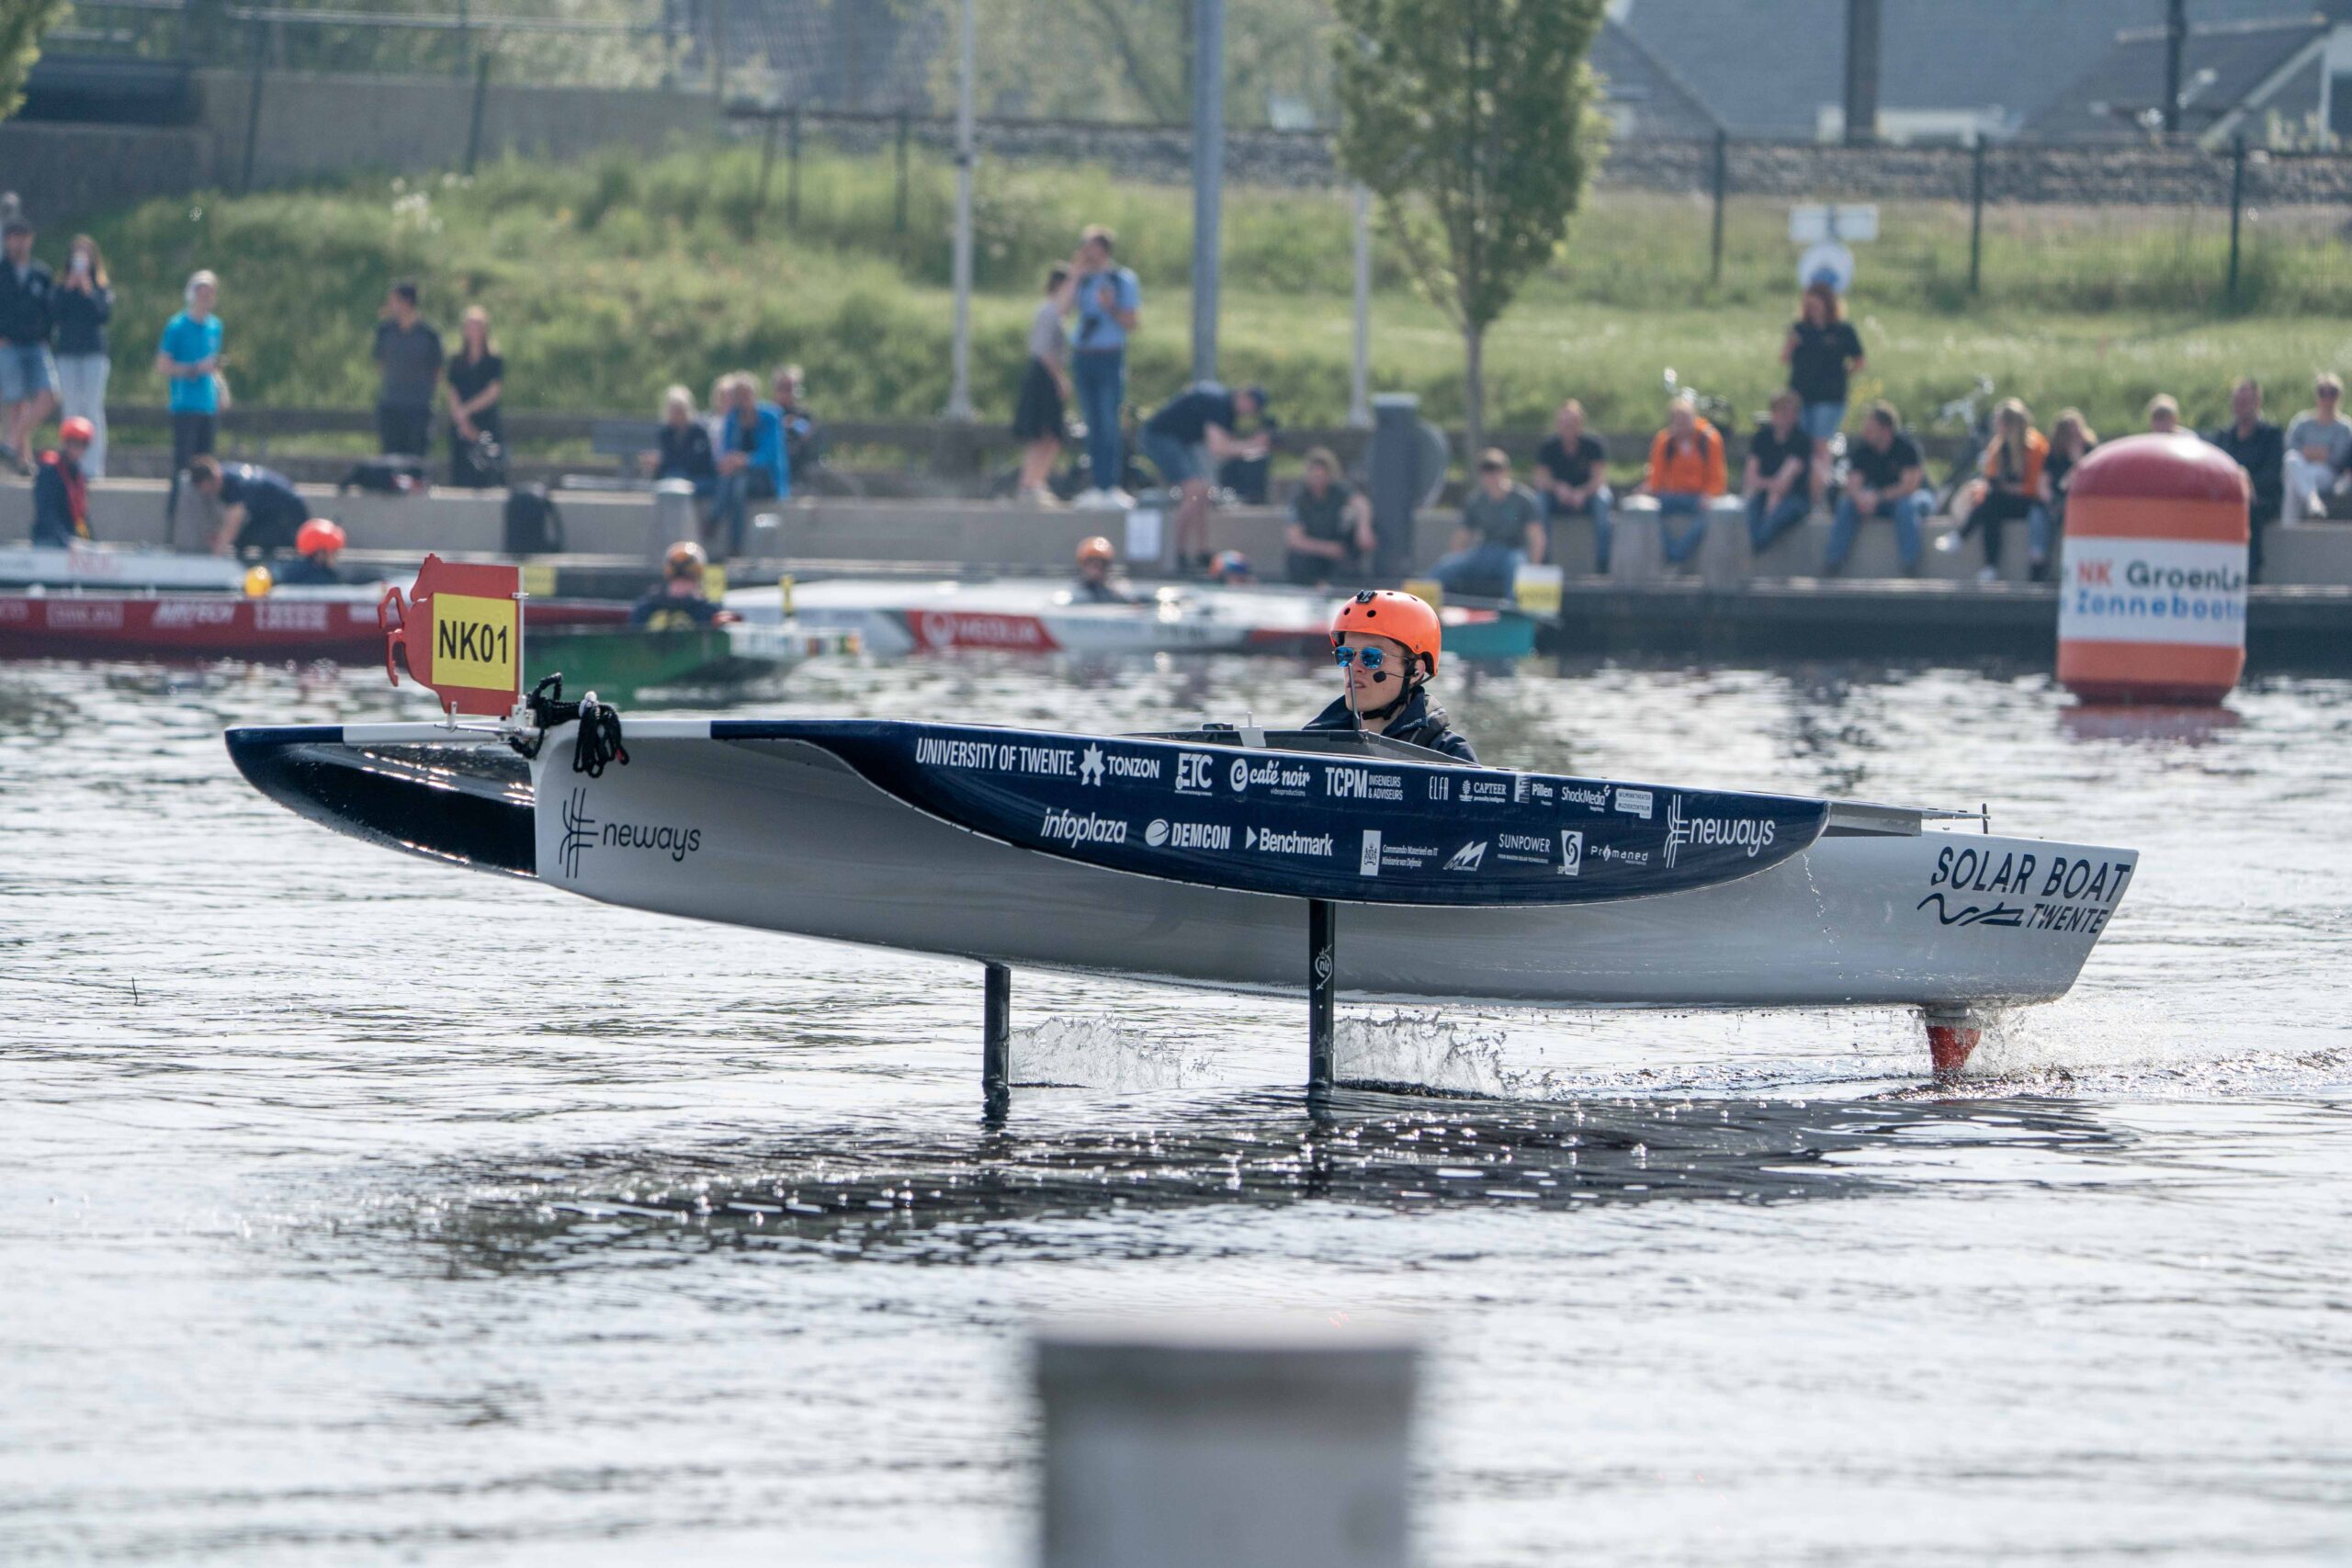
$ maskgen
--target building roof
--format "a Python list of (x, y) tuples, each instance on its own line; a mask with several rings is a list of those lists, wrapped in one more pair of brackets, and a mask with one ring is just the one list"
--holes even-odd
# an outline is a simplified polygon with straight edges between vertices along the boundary
[[(2158, 0), (1883, 0), (1880, 102), (1883, 112), (1968, 111), (2011, 130), (2069, 90), (2086, 61), (2105, 56), (2120, 32), (2162, 19)], [(1626, 29), (1657, 58), (1672, 67), (1702, 103), (1737, 136), (1801, 139), (1815, 137), (1823, 107), (1843, 105), (1846, 0), (1618, 0), (1618, 14)], [(2309, 17), (2320, 0), (2190, 0), (2192, 19), (2201, 24)]]
[(1636, 134), (1668, 137), (1711, 137), (1721, 124), (1690, 85), (1674, 70), (1612, 18), (1604, 18), (1590, 52), (1590, 65), (1604, 79), (1607, 107), (1627, 118)]
[[(2193, 134), (2211, 129), (2243, 106), (2278, 73), (2325, 36), (2333, 25), (2323, 18), (2309, 18), (2193, 26), (2185, 43), (2182, 62), (2184, 129)], [(2038, 138), (2079, 139), (2140, 134), (2132, 117), (2156, 111), (2162, 101), (2166, 40), (2163, 28), (2132, 30), (2120, 34), (2102, 55), (2029, 121), (2028, 131)]]

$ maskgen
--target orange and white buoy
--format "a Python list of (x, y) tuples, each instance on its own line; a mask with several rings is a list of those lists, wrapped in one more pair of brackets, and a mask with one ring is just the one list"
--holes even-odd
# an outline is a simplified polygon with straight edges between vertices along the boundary
[(2244, 470), (2222, 451), (2190, 434), (2133, 434), (2099, 446), (2075, 469), (2066, 499), (2056, 671), (2061, 683), (2089, 703), (2216, 704), (2234, 687), (2244, 669), (2250, 491)]

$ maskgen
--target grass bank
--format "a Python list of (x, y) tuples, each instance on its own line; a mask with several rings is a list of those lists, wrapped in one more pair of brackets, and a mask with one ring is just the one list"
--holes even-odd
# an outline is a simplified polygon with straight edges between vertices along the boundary
[[(720, 370), (796, 358), (808, 367), (820, 406), (843, 414), (924, 417), (944, 405), (948, 386), (947, 172), (918, 158), (900, 223), (890, 160), (809, 155), (795, 198), (781, 158), (762, 207), (757, 149), (732, 147), (562, 165), (503, 162), (469, 179), (355, 179), (306, 190), (146, 204), (97, 225), (119, 286), (118, 399), (155, 396), (142, 363), (187, 271), (220, 271), (235, 391), (251, 403), (349, 407), (372, 400), (367, 339), (386, 283), (418, 276), (436, 321), (476, 301), (494, 315), (516, 407), (647, 411), (673, 378), (703, 390)], [(1987, 225), (1982, 294), (1968, 295), (1966, 212), (1925, 206), (1883, 209), (1883, 240), (1865, 251), (1853, 309), (1872, 358), (1860, 391), (1922, 410), (1988, 374), (2045, 412), (2078, 403), (2102, 429), (2128, 427), (2153, 391), (2174, 390), (2198, 419), (2218, 418), (2231, 377), (2251, 370), (2294, 400), (2313, 368), (2352, 360), (2352, 333), (2318, 317), (2352, 311), (2352, 278), (2333, 232), (2257, 224), (2242, 266), (2245, 310), (2217, 310), (2224, 235), (2211, 218), (1997, 212)], [(1781, 208), (1734, 203), (1721, 283), (1711, 280), (1706, 205), (1629, 195), (1600, 198), (1490, 342), (1490, 417), (1501, 424), (1540, 423), (1561, 395), (1581, 395), (1603, 426), (1645, 426), (1655, 417), (1663, 367), (1752, 408), (1776, 386), (1794, 259)], [(1087, 220), (1113, 223), (1147, 287), (1147, 330), (1132, 372), (1136, 398), (1153, 401), (1185, 380), (1190, 201), (1182, 190), (1120, 183), (1098, 168), (989, 167), (979, 181), (974, 386), (985, 418), (1008, 417), (1037, 275)], [(1229, 200), (1222, 341), (1227, 378), (1265, 380), (1290, 423), (1336, 423), (1345, 412), (1350, 362), (1350, 220), (1340, 196), (1240, 189)], [(1375, 384), (1418, 391), (1437, 418), (1461, 408), (1460, 344), (1383, 246), (1375, 251)]]

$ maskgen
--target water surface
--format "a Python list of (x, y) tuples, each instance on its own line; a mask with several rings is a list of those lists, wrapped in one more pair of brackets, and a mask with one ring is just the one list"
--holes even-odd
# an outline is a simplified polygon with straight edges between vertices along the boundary
[[(1960, 1091), (1928, 1089), (1917, 1021), (1891, 1010), (1793, 1016), (1352, 1012), (1340, 1066), (1400, 1091), (1351, 1091), (1322, 1120), (1299, 1106), (1303, 1008), (1038, 973), (1016, 976), (1016, 1077), (1033, 1080), (1001, 1130), (978, 1121), (978, 975), (961, 964), (667, 920), (389, 855), (308, 826), (243, 786), (218, 741), (227, 723), (422, 716), (368, 673), (0, 667), (0, 1562), (1016, 1563), (1031, 1550), (1034, 1430), (1021, 1347), (1039, 1320), (1106, 1311), (1402, 1320), (1430, 1346), (1415, 1507), (1430, 1564), (2341, 1561), (2352, 1553), (2352, 1053), (2342, 1014), (2352, 909), (2339, 815), (2352, 785), (2352, 682), (2281, 682), (2241, 694), (2222, 717), (2085, 718), (2037, 675), (1934, 669), (1657, 670), (1538, 664), (1449, 682), (1448, 705), (1490, 758), (1552, 769), (1966, 807), (1990, 802), (1997, 829), (2139, 847), (2143, 868), (2073, 997), (1996, 1028)], [(869, 713), (1120, 729), (1311, 712), (1327, 672), (1278, 660), (1064, 667), (988, 660), (803, 670), (775, 713)]]

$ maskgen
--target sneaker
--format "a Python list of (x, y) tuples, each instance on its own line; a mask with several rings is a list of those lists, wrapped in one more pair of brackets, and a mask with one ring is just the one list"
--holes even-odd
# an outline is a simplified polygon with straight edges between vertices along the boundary
[(1070, 504), (1080, 509), (1091, 509), (1099, 504), (1100, 498), (1102, 492), (1097, 487), (1087, 487), (1073, 497)]
[(1136, 504), (1136, 498), (1130, 493), (1122, 489), (1114, 488), (1105, 492), (1105, 505), (1124, 510), (1133, 508)]
[(1976, 580), (1981, 583), (1992, 583), (1999, 581), (1999, 573), (1996, 568), (1989, 564), (1980, 568)]

